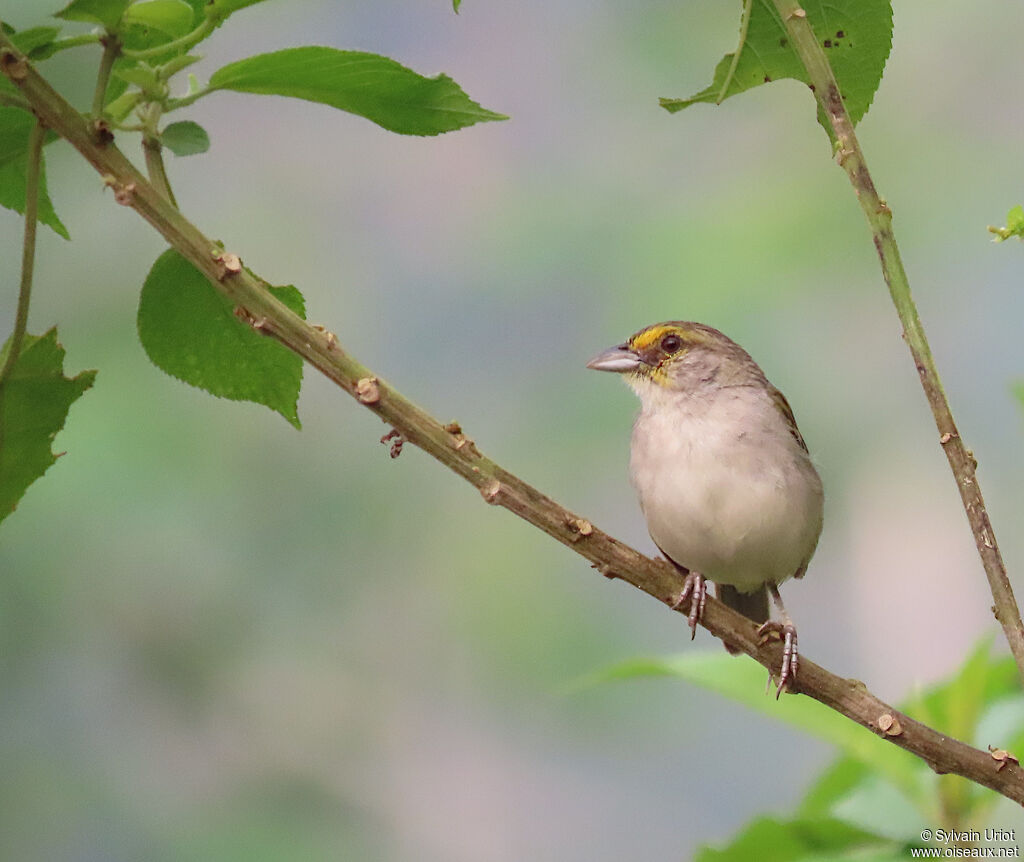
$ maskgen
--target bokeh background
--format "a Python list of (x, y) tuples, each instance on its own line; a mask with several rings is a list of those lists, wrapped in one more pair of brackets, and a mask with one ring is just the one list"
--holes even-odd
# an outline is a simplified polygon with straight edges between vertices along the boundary
[[(47, 149), (51, 192), (74, 242), (43, 232), (31, 331), (58, 324), (70, 372), (97, 367), (97, 384), (73, 408), (55, 447), (66, 452), (0, 530), (0, 855), (11, 860), (595, 860), (687, 858), (698, 843), (724, 840), (757, 811), (787, 811), (834, 752), (826, 746), (703, 691), (663, 679), (576, 689), (573, 682), (620, 659), (721, 647), (639, 592), (596, 575), (580, 558), (498, 509), (411, 446), (394, 462), (377, 440), (387, 428), (311, 371), (300, 402), (301, 434), (265, 408), (218, 400), (164, 376), (147, 363), (134, 330), (138, 288), (164, 245), (64, 143)], [(312, 321), (330, 326), (348, 350), (444, 421), (458, 419), (486, 453), (613, 534), (653, 553), (625, 474), (634, 398), (616, 379), (583, 369), (590, 355), (654, 320), (688, 317), (718, 326), (748, 348), (790, 400), (827, 484), (826, 529), (808, 577), (785, 591), (805, 655), (893, 700), (949, 673), (992, 623), (983, 575), (859, 209), (818, 125), (806, 88), (789, 81), (670, 117), (656, 99), (696, 92), (735, 43), (739, 3), (466, 1), (457, 17), (447, 3), (276, 1), (247, 8), (206, 43), (200, 77), (246, 54), (310, 43), (385, 53), (428, 75), (447, 71), (480, 103), (513, 118), (430, 139), (404, 138), (325, 107), (277, 98), (217, 93), (189, 113), (211, 132), (213, 151), (168, 165), (182, 210), (268, 280), (300, 287)], [(895, 211), (897, 235), (961, 430), (980, 461), (980, 476), (1011, 573), (1024, 559), (1022, 414), (1009, 389), (1024, 373), (1020, 245), (993, 246), (985, 228), (1021, 200), (1019, 54), (1024, 8), (999, 1), (939, 15), (927, 0), (897, 2), (894, 47), (879, 94), (859, 131), (877, 182)], [(0, 213), (0, 332), (10, 330), (21, 224), (5, 210)], [(88, 105), (97, 55), (81, 48), (47, 63), (47, 72), (79, 105)], [(3, 0), (0, 15), (20, 28), (42, 22), (38, 0)]]

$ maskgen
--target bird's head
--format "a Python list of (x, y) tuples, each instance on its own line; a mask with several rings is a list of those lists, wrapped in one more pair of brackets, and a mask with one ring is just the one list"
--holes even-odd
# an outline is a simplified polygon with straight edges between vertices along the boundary
[(722, 386), (739, 384), (754, 377), (763, 377), (758, 367), (744, 349), (716, 329), (700, 323), (680, 321), (669, 321), (649, 326), (632, 335), (625, 343), (604, 350), (587, 363), (587, 368), (623, 374), (627, 382), (642, 395), (652, 387), (678, 391), (690, 391), (702, 385)]

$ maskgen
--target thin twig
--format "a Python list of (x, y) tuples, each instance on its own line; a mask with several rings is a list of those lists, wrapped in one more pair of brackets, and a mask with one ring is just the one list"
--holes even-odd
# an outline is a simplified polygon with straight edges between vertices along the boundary
[(124, 50), (125, 56), (136, 60), (148, 60), (158, 58), (168, 54), (185, 52), (208, 36), (217, 27), (217, 22), (214, 18), (206, 17), (194, 30), (175, 40), (146, 49)]
[(912, 355), (938, 430), (939, 440), (951, 467), (989, 584), (994, 601), (993, 612), (1003, 629), (1021, 676), (1024, 680), (1024, 626), (976, 477), (976, 461), (960, 437), (912, 296), (892, 227), (892, 212), (876, 190), (837, 83), (823, 48), (816, 39), (805, 12), (795, 0), (773, 0), (807, 73), (817, 100), (832, 126), (837, 142), (837, 161), (847, 173), (870, 227), (884, 277), (903, 328), (903, 335)]
[(3, 366), (0, 370), (0, 388), (6, 383), (19, 357), (27, 326), (34, 267), (38, 213), (39, 182), (42, 157), (42, 149), (45, 138), (45, 128), (42, 122), (36, 122), (29, 133), (26, 171), (24, 225), (21, 272), (18, 300), (14, 327), (8, 343), (8, 353)]
[[(605, 577), (623, 580), (670, 606), (679, 594), (683, 579), (670, 564), (646, 557), (560, 505), (480, 453), (473, 441), (455, 424), (443, 425), (342, 350), (334, 333), (307, 323), (275, 298), (258, 278), (206, 237), (158, 192), (113, 144), (97, 141), (82, 117), (19, 54), (0, 31), (0, 72), (6, 72), (48, 125), (70, 142), (99, 172), (119, 203), (130, 206), (151, 224), (223, 294), (236, 304), (242, 318), (298, 354), (404, 437), (475, 486), (487, 503), (504, 507), (584, 557)], [(939, 773), (956, 773), (1024, 805), (1024, 771), (1016, 763), (998, 763), (990, 752), (979, 750), (919, 723), (870, 694), (862, 682), (840, 678), (802, 656), (799, 678), (793, 688), (832, 708), (881, 737), (914, 754)], [(778, 669), (782, 647), (776, 643), (761, 643), (755, 623), (710, 597), (703, 613), (702, 626), (770, 669)], [(685, 603), (676, 610), (688, 613)]]
[(177, 203), (166, 171), (162, 153), (163, 146), (158, 135), (158, 126), (161, 110), (159, 103), (153, 103), (144, 111), (143, 134), (142, 144), (147, 171), (151, 183), (177, 208)]
[(96, 119), (102, 118), (106, 100), (106, 94), (113, 66), (121, 51), (121, 45), (116, 33), (107, 33), (101, 39), (104, 48), (97, 76), (92, 105), (92, 116)]

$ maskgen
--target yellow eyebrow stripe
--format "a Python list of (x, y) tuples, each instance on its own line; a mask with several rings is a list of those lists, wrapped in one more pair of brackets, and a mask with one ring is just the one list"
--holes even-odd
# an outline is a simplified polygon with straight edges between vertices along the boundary
[(679, 333), (679, 328), (671, 325), (655, 325), (635, 335), (630, 345), (635, 350), (642, 351), (657, 343), (666, 335), (672, 332)]

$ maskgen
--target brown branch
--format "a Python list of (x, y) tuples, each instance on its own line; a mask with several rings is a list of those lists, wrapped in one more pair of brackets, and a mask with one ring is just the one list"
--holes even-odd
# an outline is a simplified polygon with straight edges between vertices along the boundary
[[(45, 124), (66, 138), (99, 172), (119, 203), (133, 207), (210, 280), (211, 284), (237, 304), (239, 314), (250, 326), (279, 340), (390, 425), (401, 435), (478, 488), (485, 502), (504, 507), (583, 556), (605, 577), (621, 579), (669, 605), (681, 590), (682, 578), (668, 563), (646, 557), (593, 526), (481, 454), (471, 439), (454, 423), (444, 426), (339, 348), (335, 334), (305, 322), (273, 297), (236, 257), (209, 240), (145, 180), (109, 139), (109, 134), (90, 126), (31, 66), (0, 31), (0, 70), (13, 81)], [(861, 682), (840, 678), (802, 656), (799, 678), (793, 688), (832, 708), (881, 737), (917, 755), (938, 773), (957, 773), (1024, 805), (1024, 770), (1014, 763), (1001, 765), (991, 754), (946, 736), (902, 714), (869, 693)], [(759, 642), (755, 623), (709, 597), (702, 623), (712, 634), (733, 644), (769, 669), (780, 666), (781, 645)]]
[(903, 335), (914, 361), (938, 431), (938, 438), (952, 470), (994, 600), (993, 613), (1002, 626), (1022, 679), (1024, 675), (1024, 626), (976, 477), (976, 461), (961, 439), (910, 290), (909, 284), (892, 228), (892, 212), (876, 189), (832, 70), (821, 44), (817, 41), (805, 12), (796, 0), (775, 0), (775, 4), (797, 53), (805, 67), (818, 103), (831, 125), (837, 141), (837, 161), (847, 174), (871, 229), (884, 277), (904, 330)]

